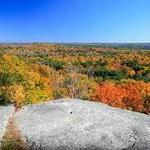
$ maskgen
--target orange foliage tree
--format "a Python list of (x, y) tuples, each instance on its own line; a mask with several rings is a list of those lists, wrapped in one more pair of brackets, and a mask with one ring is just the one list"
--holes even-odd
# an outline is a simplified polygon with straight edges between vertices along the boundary
[(96, 91), (92, 97), (93, 100), (102, 102), (111, 106), (115, 107), (137, 111), (145, 113), (150, 113), (149, 105), (150, 105), (150, 83), (145, 83), (142, 81), (129, 81), (129, 82), (121, 84), (117, 84), (110, 82), (106, 82), (102, 84), (99, 85), (96, 89)]

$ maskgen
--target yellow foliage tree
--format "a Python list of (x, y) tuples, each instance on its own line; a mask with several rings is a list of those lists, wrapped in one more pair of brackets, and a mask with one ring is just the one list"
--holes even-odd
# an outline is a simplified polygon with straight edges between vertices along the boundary
[(13, 86), (9, 86), (5, 88), (4, 87), (5, 91), (4, 94), (5, 92), (5, 97), (7, 100), (8, 101), (9, 101), (14, 104), (15, 104), (16, 107), (21, 107), (23, 103), (25, 103), (26, 100), (25, 93), (24, 89), (22, 85), (11, 85)]

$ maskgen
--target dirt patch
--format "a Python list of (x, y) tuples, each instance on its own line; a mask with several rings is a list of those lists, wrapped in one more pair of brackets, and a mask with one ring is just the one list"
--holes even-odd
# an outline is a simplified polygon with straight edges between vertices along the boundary
[(27, 150), (29, 149), (27, 144), (25, 140), (22, 136), (16, 123), (15, 122), (15, 121), (13, 117), (12, 116), (9, 120), (8, 124), (7, 125), (5, 135), (3, 136), (2, 149), (3, 150)]

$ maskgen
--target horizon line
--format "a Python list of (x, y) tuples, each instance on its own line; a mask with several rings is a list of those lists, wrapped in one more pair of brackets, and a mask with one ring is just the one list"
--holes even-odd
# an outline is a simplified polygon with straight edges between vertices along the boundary
[(45, 41), (47, 42), (33, 41), (29, 41), (31, 42), (0, 42), (0, 44), (150, 44), (150, 42), (49, 42)]

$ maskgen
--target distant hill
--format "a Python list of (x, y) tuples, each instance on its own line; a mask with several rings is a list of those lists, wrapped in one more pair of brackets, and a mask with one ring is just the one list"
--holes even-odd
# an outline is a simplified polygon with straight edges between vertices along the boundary
[(92, 46), (97, 47), (102, 47), (106, 48), (106, 47), (121, 48), (128, 48), (133, 49), (131, 48), (136, 49), (137, 48), (138, 49), (142, 49), (149, 50), (150, 48), (150, 43), (63, 43), (64, 45), (79, 46), (90, 46), (94, 47)]
[(79, 43), (81, 42), (77, 43), (62, 43), (58, 42), (60, 43), (43, 42), (37, 42), (31, 43), (33, 42), (29, 43), (31, 42), (27, 43), (0, 43), (0, 47), (2, 45), (13, 45), (17, 46), (18, 44), (18, 46), (27, 45), (36, 45), (37, 43), (37, 45), (41, 44), (39, 45), (52, 44), (60, 45), (71, 46), (75, 46), (79, 47), (77, 46), (92, 47), (90, 46), (95, 47), (102, 47), (107, 48), (105, 47), (121, 48), (126, 48), (133, 49), (131, 48), (136, 49), (141, 49), (150, 50), (150, 43)]

